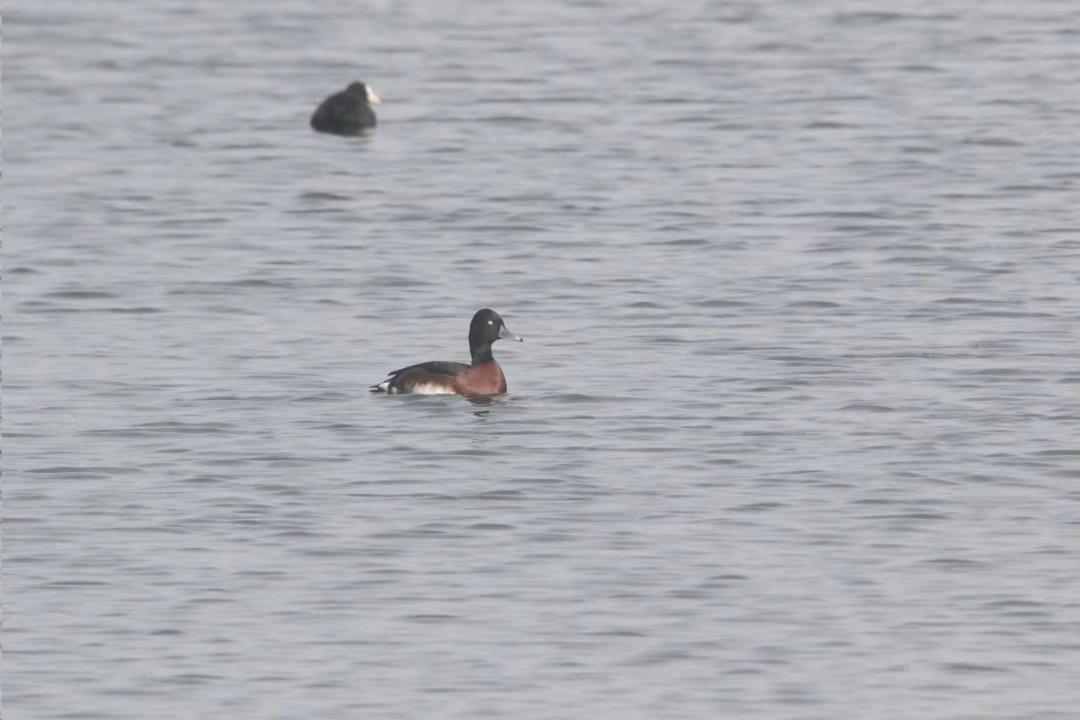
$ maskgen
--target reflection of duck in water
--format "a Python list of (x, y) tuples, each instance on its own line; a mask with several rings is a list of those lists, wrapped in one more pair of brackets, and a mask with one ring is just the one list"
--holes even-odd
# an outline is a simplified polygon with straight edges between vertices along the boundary
[(344, 135), (357, 135), (363, 130), (375, 127), (377, 123), (376, 116), (370, 105), (382, 103), (380, 99), (371, 88), (360, 82), (353, 82), (343, 91), (330, 96), (321, 103), (313, 115), (310, 122), (312, 128), (320, 132)]
[(372, 392), (395, 394), (411, 393), (427, 394), (489, 395), (507, 392), (506, 380), (498, 363), (494, 360), (491, 349), (492, 344), (499, 339), (509, 339), (521, 342), (522, 338), (509, 332), (501, 316), (493, 310), (483, 309), (475, 314), (470, 324), (469, 339), (472, 360), (471, 364), (442, 361), (433, 361), (410, 366), (388, 373), (392, 377), (370, 388)]

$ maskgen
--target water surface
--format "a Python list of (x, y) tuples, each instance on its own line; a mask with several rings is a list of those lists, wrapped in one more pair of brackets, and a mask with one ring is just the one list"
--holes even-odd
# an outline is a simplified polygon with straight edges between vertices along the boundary
[[(7, 7), (5, 195), (6, 715), (8, 719), (409, 718), (1071, 718), (1080, 704), (1080, 449), (1080, 187), (1080, 11), (1073, 2), (724, 3), (552, 2), (491, 6), (473, 3), (275, 3), (273, 10), (223, 3), (15, 2)], [(525, 344), (495, 344), (511, 393), (484, 403), (455, 397), (374, 397), (366, 389), (392, 369), (427, 359), (466, 360), (468, 319), (478, 307), (495, 307)], [(307, 118), (321, 99), (359, 78), (383, 96), (376, 133), (352, 139), (312, 134)]]

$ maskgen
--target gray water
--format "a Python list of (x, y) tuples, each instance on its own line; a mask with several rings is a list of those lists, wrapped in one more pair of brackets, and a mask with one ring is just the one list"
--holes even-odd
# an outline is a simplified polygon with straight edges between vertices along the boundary
[[(437, 718), (1073, 719), (1080, 700), (1080, 9), (1074, 1), (562, 3), (226, 3), (17, 0), (6, 5), (5, 365), (6, 719)], [(511, 391), (498, 399), (370, 396), (366, 387), (413, 361), (468, 360), (467, 321), (478, 307), (496, 308), (525, 343), (495, 345)], [(353, 140), (311, 133), (307, 118), (321, 99), (359, 78), (383, 96), (378, 131)]]

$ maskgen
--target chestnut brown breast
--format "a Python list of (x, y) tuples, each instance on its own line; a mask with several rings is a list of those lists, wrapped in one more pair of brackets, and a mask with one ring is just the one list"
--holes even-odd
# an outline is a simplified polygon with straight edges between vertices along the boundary
[(501, 368), (497, 362), (492, 361), (471, 367), (454, 377), (454, 392), (463, 395), (487, 395), (507, 392), (507, 384)]

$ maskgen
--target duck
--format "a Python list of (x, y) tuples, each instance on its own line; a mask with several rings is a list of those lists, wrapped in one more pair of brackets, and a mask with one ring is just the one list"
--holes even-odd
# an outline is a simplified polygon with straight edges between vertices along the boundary
[(408, 366), (389, 373), (389, 378), (371, 387), (371, 392), (391, 394), (453, 394), (473, 396), (503, 394), (507, 392), (507, 383), (503, 371), (492, 355), (492, 344), (500, 339), (523, 342), (523, 338), (510, 332), (501, 316), (492, 309), (485, 308), (476, 312), (471, 321), (468, 335), (471, 357), (471, 364), (446, 361), (431, 361)]
[(381, 100), (371, 87), (358, 81), (348, 85), (345, 90), (327, 97), (318, 107), (311, 118), (310, 124), (313, 129), (320, 132), (351, 136), (376, 126), (377, 120), (371, 105), (380, 104)]

